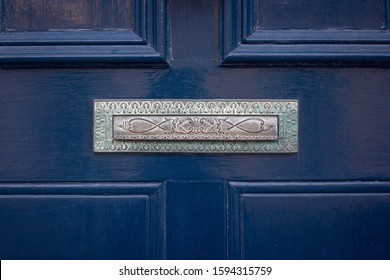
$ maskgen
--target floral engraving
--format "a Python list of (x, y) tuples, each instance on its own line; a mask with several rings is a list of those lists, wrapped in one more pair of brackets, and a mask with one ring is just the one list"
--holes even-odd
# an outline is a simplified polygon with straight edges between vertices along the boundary
[(114, 139), (148, 139), (152, 140), (157, 139), (165, 140), (172, 139), (208, 140), (277, 140), (277, 116), (250, 117), (244, 116), (144, 116), (140, 117), (124, 116), (114, 116)]

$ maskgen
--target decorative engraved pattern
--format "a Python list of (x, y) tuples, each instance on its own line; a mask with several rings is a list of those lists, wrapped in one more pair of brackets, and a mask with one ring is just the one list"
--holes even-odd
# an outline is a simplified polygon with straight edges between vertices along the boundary
[[(94, 105), (95, 114), (94, 119), (94, 152), (174, 152), (197, 153), (293, 153), (298, 151), (298, 101), (293, 100), (171, 100), (95, 100)], [(201, 117), (205, 115), (219, 118), (228, 117), (263, 118), (268, 115), (278, 118), (277, 139), (267, 141), (245, 140), (230, 141), (220, 140), (215, 141), (201, 140), (135, 140), (122, 140), (114, 139), (113, 134), (114, 119), (120, 116), (138, 118), (147, 116), (151, 118), (155, 116), (184, 117)], [(215, 127), (209, 123), (208, 127)]]
[(277, 116), (265, 116), (261, 117), (253, 116), (134, 116), (114, 116), (114, 133), (113, 138), (120, 140), (179, 140), (250, 140), (276, 140), (278, 131), (277, 128)]

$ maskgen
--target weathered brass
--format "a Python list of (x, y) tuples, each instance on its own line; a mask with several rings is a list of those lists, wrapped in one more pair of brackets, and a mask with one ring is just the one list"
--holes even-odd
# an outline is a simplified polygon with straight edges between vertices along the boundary
[(298, 151), (298, 100), (293, 100), (94, 100), (94, 152), (164, 152), (219, 153), (292, 153)]

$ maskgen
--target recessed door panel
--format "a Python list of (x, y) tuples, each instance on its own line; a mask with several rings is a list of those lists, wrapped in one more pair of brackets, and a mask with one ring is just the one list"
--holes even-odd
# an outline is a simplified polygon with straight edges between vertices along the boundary
[(381, 0), (370, 1), (366, 0), (356, 1), (291, 1), (241, 0), (235, 1), (225, 0), (223, 11), (223, 49), (221, 57), (223, 65), (229, 66), (256, 65), (260, 66), (271, 65), (315, 65), (340, 66), (344, 65), (361, 66), (386, 65), (389, 61), (389, 44), (390, 40), (388, 18), (388, 2)]
[(163, 186), (158, 184), (34, 184), (30, 185), (2, 184), (0, 188), (0, 258), (5, 259), (143, 259), (164, 258), (163, 250), (164, 232), (162, 226), (164, 219), (164, 207)]
[(166, 24), (167, 20), (167, 4), (165, 0), (157, 1), (128, 0), (124, 1), (76, 1), (72, 0), (62, 1), (48, 1), (36, 0), (32, 1), (19, 0), (15, 1), (3, 1), (0, 5), (0, 68), (37, 68), (48, 67), (52, 68), (85, 67), (120, 67), (124, 68), (135, 67), (166, 67), (169, 57), (168, 48), (169, 31)]
[(390, 217), (390, 192), (389, 184), (383, 183), (305, 183), (232, 183), (230, 195), (231, 204), (229, 213), (230, 229), (230, 258), (251, 259), (388, 259), (390, 255), (388, 250), (390, 243), (386, 233), (390, 228), (387, 222)]
[(99, 0), (95, 1), (64, 0), (60, 1), (28, 0), (4, 0), (5, 10), (5, 25), (7, 31), (43, 31), (57, 29), (88, 29), (92, 30), (113, 29), (132, 29), (134, 24), (133, 19), (134, 1), (130, 0), (120, 1), (116, 1), (112, 0), (106, 1)]

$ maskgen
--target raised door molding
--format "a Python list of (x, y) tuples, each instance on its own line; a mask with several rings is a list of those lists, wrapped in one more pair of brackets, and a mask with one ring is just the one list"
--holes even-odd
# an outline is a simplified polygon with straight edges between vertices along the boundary
[(389, 1), (383, 0), (383, 26), (376, 29), (361, 29), (352, 27), (346, 28), (328, 28), (314, 29), (309, 27), (305, 29), (298, 29), (278, 28), (267, 29), (260, 26), (257, 5), (261, 0), (223, 0), (221, 20), (222, 35), (221, 46), (221, 65), (225, 66), (288, 65), (347, 65), (370, 65), (374, 66), (388, 64), (390, 60)]
[(0, 21), (1, 25), (0, 34), (0, 68), (31, 67), (64, 67), (68, 66), (73, 67), (105, 66), (116, 67), (168, 67), (169, 56), (168, 49), (168, 31), (167, 22), (168, 0), (133, 0), (134, 11), (134, 25), (132, 30), (115, 29), (104, 31), (82, 30), (83, 29), (43, 31), (13, 32), (7, 30), (5, 7), (6, 1), (0, 1)]

